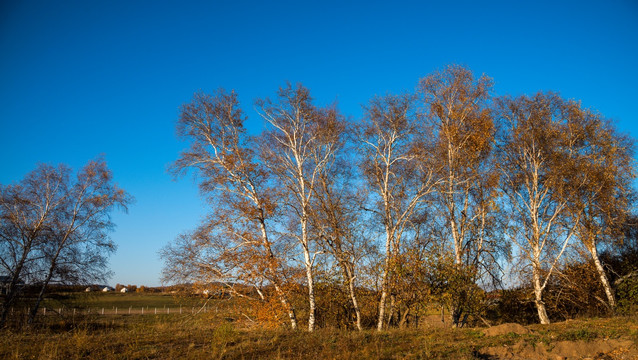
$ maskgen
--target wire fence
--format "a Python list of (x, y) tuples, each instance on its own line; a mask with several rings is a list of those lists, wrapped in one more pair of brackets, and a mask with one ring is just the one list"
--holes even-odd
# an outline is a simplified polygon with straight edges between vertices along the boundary
[[(58, 316), (79, 315), (146, 315), (183, 314), (192, 314), (212, 312), (217, 312), (217, 308), (208, 306), (200, 307), (196, 306), (162, 307), (144, 306), (131, 306), (127, 307), (59, 307), (55, 308), (47, 307), (43, 307), (38, 310), (37, 316), (50, 316), (54, 315)], [(24, 314), (28, 314), (31, 310), (27, 307), (23, 308), (11, 308), (10, 315), (14, 315), (18, 316)]]

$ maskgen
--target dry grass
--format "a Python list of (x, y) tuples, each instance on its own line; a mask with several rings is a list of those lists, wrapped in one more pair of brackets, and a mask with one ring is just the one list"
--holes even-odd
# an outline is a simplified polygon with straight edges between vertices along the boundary
[(197, 359), (437, 359), (479, 359), (500, 358), (486, 353), (490, 348), (496, 352), (517, 347), (538, 348), (549, 349), (562, 342), (593, 342), (614, 339), (638, 343), (638, 316), (600, 319), (574, 320), (545, 326), (537, 325), (529, 326), (533, 333), (522, 335), (509, 334), (487, 338), (480, 329), (455, 329), (436, 327), (425, 329), (391, 330), (380, 333), (370, 330), (360, 332), (335, 329), (321, 329), (313, 333), (280, 329), (261, 329), (237, 312), (229, 302), (221, 301), (215, 305), (220, 311), (194, 315), (119, 315), (66, 318), (51, 316), (42, 319), (37, 327), (1, 331), (0, 337), (0, 359), (172, 359), (176, 358)]
[(108, 359), (171, 359), (175, 358), (208, 359), (422, 359), (434, 358), (463, 359), (486, 358), (481, 350), (490, 347), (512, 345), (522, 342), (528, 344), (550, 344), (565, 340), (628, 339), (638, 342), (638, 320), (634, 318), (593, 319), (559, 323), (548, 326), (532, 325), (533, 334), (525, 335), (511, 334), (488, 338), (478, 329), (466, 329), (394, 330), (378, 333), (371, 331), (358, 332), (324, 329), (311, 333), (300, 331), (248, 329), (245, 324), (227, 322), (223, 319), (206, 316), (163, 316), (118, 316), (86, 318), (75, 324), (69, 324), (64, 321), (52, 322), (39, 328), (20, 331), (4, 330), (0, 345), (0, 358), (15, 359), (72, 359), (85, 358)]

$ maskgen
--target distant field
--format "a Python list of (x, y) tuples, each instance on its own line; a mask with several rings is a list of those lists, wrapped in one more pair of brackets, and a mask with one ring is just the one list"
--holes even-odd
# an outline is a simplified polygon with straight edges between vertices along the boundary
[[(108, 315), (121, 314), (165, 314), (194, 313), (200, 311), (216, 310), (211, 306), (212, 302), (200, 297), (187, 297), (170, 294), (154, 293), (138, 293), (92, 292), (88, 293), (78, 292), (75, 293), (64, 293), (54, 294), (46, 297), (40, 307), (39, 314), (51, 316), (62, 313), (62, 315), (87, 313)], [(18, 313), (24, 312), (30, 301), (16, 305), (14, 311)]]
[(98, 292), (93, 292), (89, 293), (69, 293), (63, 295), (60, 299), (48, 299), (47, 303), (52, 305), (57, 304), (68, 304), (81, 307), (130, 307), (175, 307), (181, 305), (195, 305), (201, 303), (203, 299), (195, 297), (179, 297), (171, 294), (153, 293), (120, 293), (110, 292), (106, 293)]

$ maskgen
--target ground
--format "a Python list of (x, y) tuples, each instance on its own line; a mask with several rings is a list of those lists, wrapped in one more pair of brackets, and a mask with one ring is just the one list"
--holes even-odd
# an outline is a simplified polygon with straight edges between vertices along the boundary
[[(573, 320), (549, 325), (535, 325), (521, 327), (516, 324), (507, 324), (491, 329), (482, 328), (452, 329), (433, 324), (419, 329), (390, 330), (379, 333), (372, 330), (360, 332), (351, 330), (321, 329), (313, 333), (280, 329), (264, 329), (243, 318), (227, 316), (229, 301), (212, 301), (207, 305), (219, 311), (179, 314), (175, 312), (158, 314), (97, 314), (69, 316), (49, 313), (38, 326), (20, 330), (3, 330), (0, 339), (0, 359), (72, 359), (85, 358), (108, 359), (169, 359), (178, 358), (203, 359), (431, 359), (638, 359), (638, 316)], [(99, 307), (143, 307), (142, 298), (135, 298), (133, 294), (122, 294), (120, 298), (109, 296), (94, 298), (93, 305)], [(176, 309), (180, 304), (186, 308), (185, 302), (168, 297), (149, 297), (152, 307)]]

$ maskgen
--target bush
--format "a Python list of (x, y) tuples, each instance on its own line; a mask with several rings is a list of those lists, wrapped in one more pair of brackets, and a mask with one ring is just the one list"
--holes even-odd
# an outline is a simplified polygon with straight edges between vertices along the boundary
[(532, 289), (530, 288), (519, 287), (519, 288), (491, 292), (487, 297), (492, 299), (492, 303), (486, 312), (486, 319), (496, 324), (501, 323), (510, 323), (529, 324), (538, 323), (538, 315), (534, 303), (531, 299)]
[(620, 279), (616, 283), (617, 313), (629, 315), (638, 313), (638, 272), (633, 272)]

